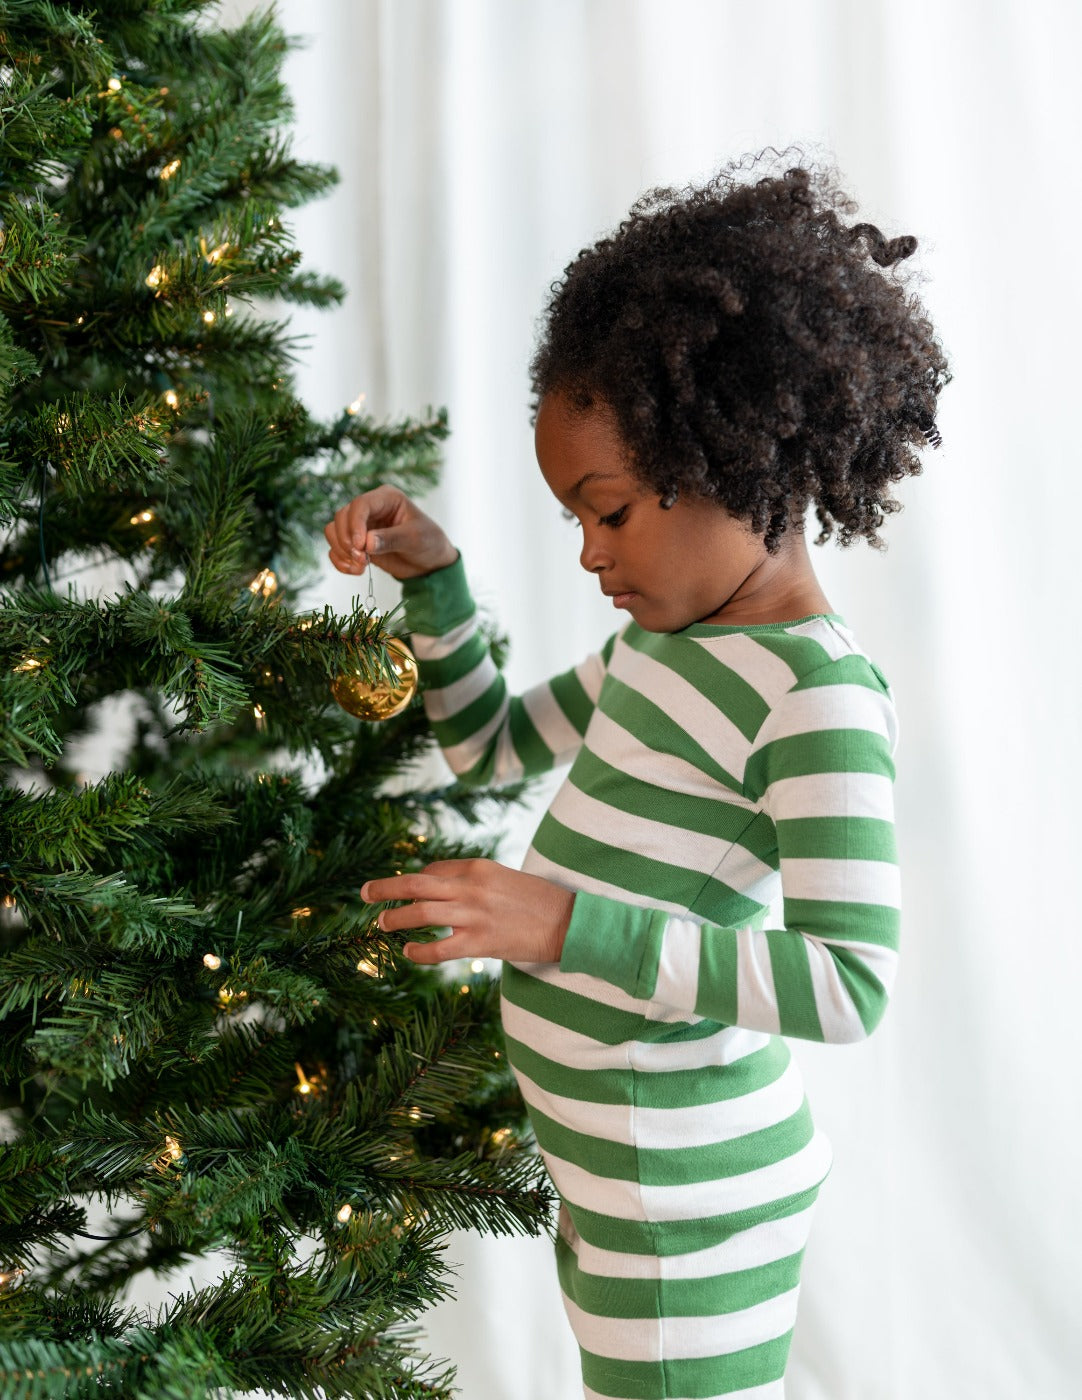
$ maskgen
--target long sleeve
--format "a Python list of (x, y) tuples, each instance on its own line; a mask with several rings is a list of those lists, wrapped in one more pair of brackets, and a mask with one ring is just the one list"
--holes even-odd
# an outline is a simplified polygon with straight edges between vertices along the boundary
[(578, 751), (599, 695), (613, 641), (575, 667), (515, 697), (510, 696), (478, 625), (461, 557), (451, 565), (421, 578), (404, 581), (403, 592), (407, 624), (423, 684), (423, 701), (433, 731), (453, 772), (470, 784), (500, 784), (535, 775), (569, 762)]
[(888, 688), (866, 658), (850, 654), (807, 672), (772, 708), (751, 745), (743, 777), (743, 797), (773, 824), (783, 900), (782, 927), (724, 926), (586, 892), (577, 893), (560, 969), (600, 977), (631, 995), (717, 1022), (820, 1041), (845, 1042), (866, 1037), (882, 1017), (894, 977), (898, 946), (899, 894), (892, 807), (894, 712)]

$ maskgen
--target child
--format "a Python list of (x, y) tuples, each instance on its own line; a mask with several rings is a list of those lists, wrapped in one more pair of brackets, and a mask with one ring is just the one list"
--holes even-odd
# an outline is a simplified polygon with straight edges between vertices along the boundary
[(614, 234), (579, 254), (553, 290), (532, 371), (537, 455), (546, 484), (583, 531), (581, 563), (629, 620), (593, 657), (511, 700), (478, 632), (461, 562), (444, 532), (397, 489), (381, 485), (341, 508), (325, 532), (338, 569), (359, 574), (371, 560), (401, 580), (431, 724), (453, 769), (466, 781), (501, 782), (570, 762), (570, 773), (542, 821), (520, 873), (487, 860), (436, 862), (421, 873), (366, 882), (366, 901), (413, 901), (379, 915), (386, 931), (449, 925), (450, 938), (404, 948), (417, 963), (479, 957), (503, 958), (503, 1016), (508, 1048), (546, 1164), (561, 1197), (557, 1268), (580, 1351), (586, 1397), (780, 1397), (811, 1210), (831, 1159), (781, 1035), (844, 1043), (868, 1035), (881, 1017), (895, 974), (899, 903), (891, 802), (895, 718), (889, 687), (820, 590), (805, 543), (804, 518), (814, 504), (821, 535), (877, 543), (892, 483), (920, 470), (915, 448), (938, 441), (934, 413), (948, 370), (928, 320), (891, 270), (916, 244), (843, 219), (853, 208), (828, 177), (799, 168), (753, 180), (735, 166), (699, 189), (648, 193)]

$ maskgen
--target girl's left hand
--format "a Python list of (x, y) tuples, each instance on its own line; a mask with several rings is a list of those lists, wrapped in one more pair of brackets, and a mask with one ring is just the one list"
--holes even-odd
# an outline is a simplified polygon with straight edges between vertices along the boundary
[(367, 881), (359, 891), (366, 902), (411, 900), (411, 905), (381, 911), (376, 922), (383, 931), (394, 932), (432, 926), (452, 928), (452, 936), (429, 943), (407, 943), (402, 950), (414, 963), (432, 964), (460, 958), (494, 958), (528, 962), (559, 962), (572, 910), (574, 892), (546, 880), (507, 867), (488, 859), (436, 861), (420, 872)]

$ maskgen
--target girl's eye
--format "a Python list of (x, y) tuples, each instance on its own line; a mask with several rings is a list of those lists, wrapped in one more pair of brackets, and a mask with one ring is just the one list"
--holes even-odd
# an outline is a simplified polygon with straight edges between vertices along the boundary
[(600, 518), (599, 523), (616, 529), (623, 523), (627, 510), (626, 504), (610, 514)]

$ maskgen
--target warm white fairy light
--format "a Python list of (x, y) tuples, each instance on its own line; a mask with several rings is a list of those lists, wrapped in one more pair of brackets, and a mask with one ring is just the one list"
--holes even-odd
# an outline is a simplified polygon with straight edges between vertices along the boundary
[(39, 659), (29, 655), (12, 669), (17, 673), (24, 673), (33, 671), (42, 667), (44, 663)]
[(343, 1224), (347, 1223), (350, 1219), (353, 1213), (353, 1209), (351, 1205), (347, 1203), (342, 1205), (336, 1213), (336, 1217), (339, 1222)]
[(203, 314), (202, 320), (209, 325), (214, 324), (216, 320), (216, 313), (211, 310), (206, 310)]
[(265, 598), (270, 596), (278, 589), (278, 580), (274, 571), (269, 568), (264, 568), (252, 579), (248, 586), (249, 591), (254, 595), (261, 595)]
[(122, 82), (120, 78), (113, 76), (108, 80), (107, 87), (109, 91), (115, 93), (120, 91), (122, 87)]
[(179, 405), (179, 397), (177, 393), (174, 389), (170, 389), (164, 392), (163, 398), (168, 407), (175, 410)]
[(7, 909), (15, 909), (17, 906), (17, 902), (14, 896), (9, 893), (4, 895), (0, 902), (0, 907)]
[(171, 179), (179, 170), (181, 166), (181, 160), (179, 157), (174, 159), (164, 166), (159, 173), (159, 178), (163, 180)]
[(207, 952), (203, 958), (203, 963), (206, 968), (213, 971), (219, 970), (222, 964), (222, 959), (216, 954)]
[(498, 1148), (503, 1148), (508, 1142), (512, 1136), (512, 1129), (505, 1127), (496, 1130), (492, 1132), (490, 1140), (492, 1145)]
[(361, 412), (366, 400), (366, 394), (362, 392), (349, 404), (346, 411), (352, 416), (355, 416)]
[(256, 730), (262, 732), (266, 727), (266, 713), (263, 707), (256, 703), (253, 707), (253, 717), (255, 722)]
[(221, 260), (231, 249), (231, 245), (227, 242), (221, 244), (209, 250), (205, 238), (200, 238), (200, 249), (206, 261), (211, 264), (215, 264)]
[(418, 1122), (422, 1120), (423, 1116), (422, 1110), (418, 1106), (414, 1106), (409, 1109), (408, 1116), (412, 1122)]
[(177, 1139), (171, 1135), (167, 1135), (165, 1139), (165, 1147), (170, 1157), (174, 1161), (179, 1161), (184, 1155), (183, 1150)]
[(461, 995), (465, 995), (469, 994), (470, 990), (469, 984), (464, 983), (460, 985), (459, 991)]
[(378, 976), (378, 968), (372, 961), (366, 958), (362, 958), (357, 964), (357, 971), (371, 977)]
[(470, 969), (473, 974), (482, 974), (485, 970), (485, 962), (481, 959), (474, 959), (470, 965)]
[(312, 907), (308, 906), (304, 906), (293, 909), (290, 916), (294, 919), (304, 919), (308, 918), (312, 915), (313, 911)]
[(130, 525), (135, 525), (148, 523), (154, 520), (155, 516), (153, 510), (145, 509), (133, 515), (130, 519)]
[(168, 282), (168, 275), (165, 269), (162, 265), (158, 264), (153, 267), (145, 279), (145, 284), (156, 292)]

